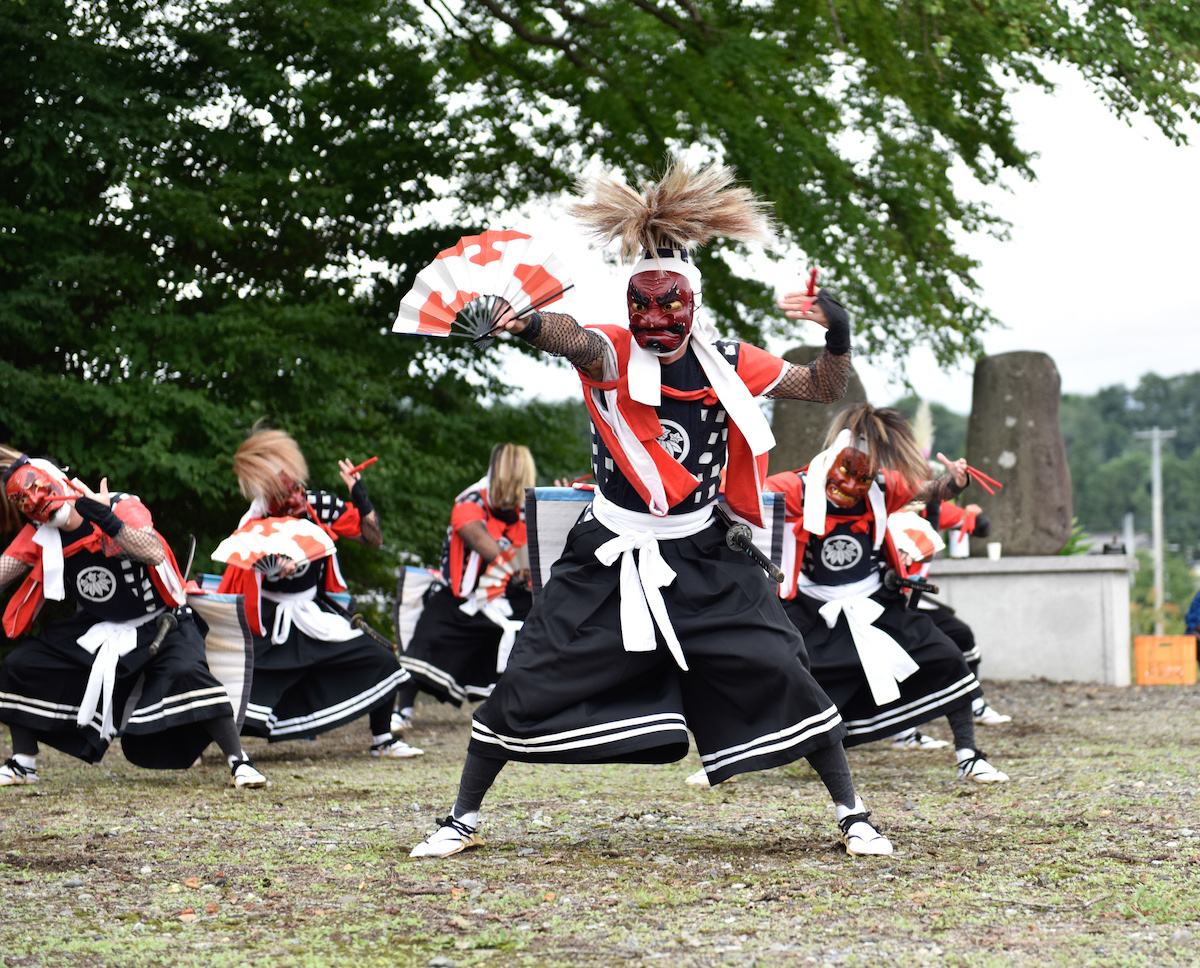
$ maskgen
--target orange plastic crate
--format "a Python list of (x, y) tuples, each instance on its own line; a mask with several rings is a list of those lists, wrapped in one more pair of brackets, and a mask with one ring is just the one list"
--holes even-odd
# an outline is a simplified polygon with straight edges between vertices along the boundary
[(1137, 685), (1193, 684), (1197, 683), (1197, 640), (1193, 635), (1179, 636), (1138, 636), (1134, 638), (1134, 652)]

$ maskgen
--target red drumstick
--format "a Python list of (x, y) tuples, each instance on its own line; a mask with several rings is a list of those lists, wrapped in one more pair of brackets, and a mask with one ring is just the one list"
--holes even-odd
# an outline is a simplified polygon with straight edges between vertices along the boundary
[(987, 485), (993, 485), (997, 488), (1003, 488), (1003, 484), (988, 476), (977, 469), (967, 466), (966, 470), (969, 476), (977, 480), (980, 484), (990, 495), (994, 495), (995, 491)]
[(378, 456), (374, 456), (359, 464), (351, 469), (350, 474), (354, 474), (358, 473), (379, 460)]
[[(818, 274), (818, 267), (813, 267), (810, 272), (806, 295), (812, 297), (816, 295), (816, 282)], [(808, 312), (813, 304), (811, 299), (801, 304), (801, 312)]]

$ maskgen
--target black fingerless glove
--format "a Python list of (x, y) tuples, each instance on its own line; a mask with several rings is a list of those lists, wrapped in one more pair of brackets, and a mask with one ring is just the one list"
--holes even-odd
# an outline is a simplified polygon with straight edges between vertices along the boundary
[(833, 355), (843, 355), (851, 350), (851, 332), (849, 315), (838, 299), (826, 290), (821, 290), (816, 297), (816, 303), (822, 308), (829, 323), (825, 338), (827, 351)]
[(543, 322), (540, 314), (535, 311), (528, 315), (527, 321), (528, 325), (521, 331), (513, 334), (518, 338), (527, 342), (532, 342), (541, 334)]
[(99, 527), (107, 536), (115, 538), (124, 526), (124, 522), (116, 516), (111, 507), (93, 499), (82, 496), (75, 501), (76, 509), (82, 517)]
[(359, 512), (361, 518), (367, 517), (374, 509), (372, 504), (369, 498), (363, 480), (356, 481), (350, 491), (350, 498), (355, 507)]

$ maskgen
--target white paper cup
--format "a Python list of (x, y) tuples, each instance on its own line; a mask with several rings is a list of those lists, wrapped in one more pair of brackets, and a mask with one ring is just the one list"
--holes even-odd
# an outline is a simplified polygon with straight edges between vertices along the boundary
[(1001, 556), (1001, 542), (988, 542), (986, 545), (987, 555), (988, 559), (993, 561), (1000, 560)]

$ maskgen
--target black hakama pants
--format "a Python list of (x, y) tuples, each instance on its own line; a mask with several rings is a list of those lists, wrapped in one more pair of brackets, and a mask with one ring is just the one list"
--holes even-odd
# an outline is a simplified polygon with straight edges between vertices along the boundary
[[(469, 615), (460, 610), (464, 600), (455, 597), (449, 587), (443, 587), (426, 599), (407, 650), (401, 656), (401, 664), (423, 691), (459, 708), (464, 701), (477, 701), (490, 695), (500, 674), (496, 670), (499, 645), (504, 631), (483, 613)], [(531, 601), (528, 593), (513, 595), (513, 621), (522, 621), (528, 613)]]
[[(153, 657), (148, 649), (157, 633), (157, 621), (146, 622), (137, 629), (137, 647), (118, 660), (113, 698), (113, 721), (121, 730), (122, 748), (127, 758), (137, 766), (154, 769), (183, 769), (191, 766), (213, 739), (204, 722), (234, 714), (227, 691), (207, 667), (204, 639), (188, 608), (177, 610), (178, 628), (168, 633)], [(69, 618), (45, 625), (40, 633), (21, 640), (0, 667), (0, 721), (29, 728), (40, 742), (92, 764), (100, 761), (111, 743), (100, 736), (101, 714), (97, 710), (88, 726), (79, 727), (76, 721), (95, 657), (79, 645), (76, 640), (97, 622), (82, 611)]]
[(882, 706), (875, 703), (845, 616), (841, 614), (831, 630), (817, 611), (825, 603), (800, 593), (785, 603), (786, 612), (803, 636), (812, 674), (841, 711), (847, 730), (845, 745), (850, 747), (892, 736), (898, 732), (924, 724), (970, 702), (979, 686), (959, 648), (921, 611), (908, 608), (904, 598), (881, 588), (870, 597), (885, 607), (883, 613), (873, 624), (900, 644), (921, 668), (899, 684), (900, 698)]
[[(287, 640), (275, 645), (268, 636), (253, 635), (254, 661), (253, 680), (242, 735), (265, 737), (271, 742), (308, 738), (353, 722), (381, 704), (391, 704), (397, 687), (409, 678), (392, 651), (364, 634), (339, 642), (317, 640), (301, 632), (293, 622)], [(271, 629), (274, 617), (274, 603), (263, 601), (263, 625)]]
[(748, 557), (725, 546), (725, 528), (714, 525), (691, 537), (659, 541), (661, 555), (677, 576), (661, 593), (689, 668), (683, 672), (658, 634), (657, 649), (647, 652), (626, 652), (622, 644), (619, 589), (620, 561), (607, 568), (594, 557), (596, 549), (615, 535), (590, 517), (573, 527), (564, 550), (518, 635), (510, 660), (491, 697), (475, 711), (470, 752), (479, 756), (537, 762), (672, 762), (686, 755), (690, 728), (711, 783), (736, 774), (779, 766), (841, 741), (845, 732), (836, 708), (800, 661), (802, 641), (784, 613), (776, 587)]

